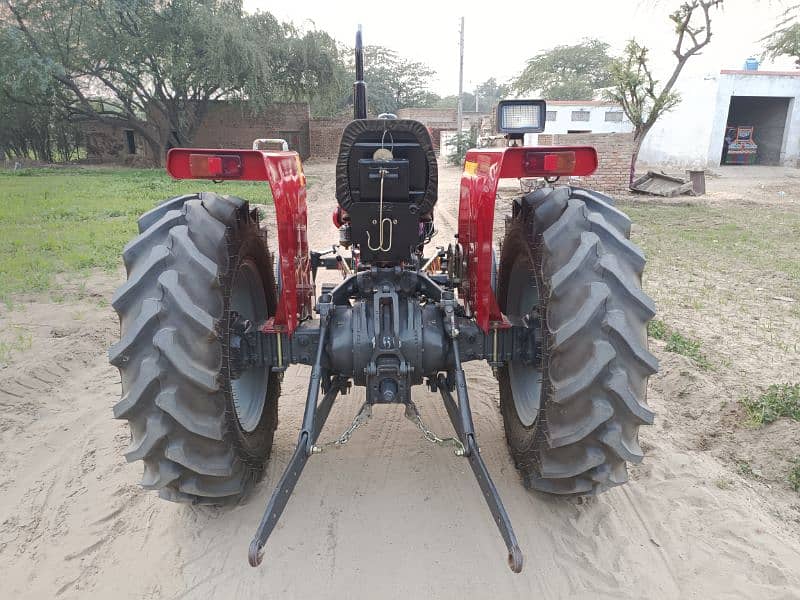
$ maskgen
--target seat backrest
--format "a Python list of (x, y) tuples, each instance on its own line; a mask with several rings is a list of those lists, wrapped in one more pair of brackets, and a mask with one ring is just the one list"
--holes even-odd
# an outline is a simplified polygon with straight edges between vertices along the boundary
[[(370, 171), (375, 169), (380, 161), (373, 162), (376, 150), (383, 148), (389, 150), (393, 157), (390, 164), (393, 175), (391, 189), (385, 187), (384, 198), (389, 201), (387, 194), (392, 194), (391, 200), (410, 202), (417, 205), (416, 215), (422, 216), (430, 214), (437, 200), (438, 171), (434, 148), (427, 128), (417, 121), (393, 119), (362, 119), (349, 122), (342, 135), (336, 169), (336, 197), (341, 207), (348, 212), (354, 202), (377, 200)], [(406, 194), (406, 186), (408, 198), (397, 196)]]

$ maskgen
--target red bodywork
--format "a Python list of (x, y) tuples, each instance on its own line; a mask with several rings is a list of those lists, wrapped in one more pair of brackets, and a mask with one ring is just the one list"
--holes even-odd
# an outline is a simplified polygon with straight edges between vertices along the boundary
[[(497, 187), (500, 179), (551, 176), (569, 174), (579, 176), (592, 174), (597, 166), (597, 153), (592, 147), (551, 147), (518, 147), (473, 149), (468, 151), (461, 180), (458, 222), (458, 240), (462, 247), (466, 269), (465, 280), (459, 288), (460, 294), (474, 314), (478, 325), (484, 330), (510, 327), (510, 323), (501, 311), (491, 283), (492, 269), (494, 211)], [(570, 173), (554, 172), (560, 164), (557, 157), (574, 153), (571, 157)], [(531, 160), (538, 157), (541, 161)], [(536, 170), (540, 165), (543, 170)]]
[[(313, 289), (307, 233), (306, 183), (299, 155), (291, 151), (228, 150), (174, 148), (169, 151), (167, 158), (167, 172), (176, 179), (193, 179), (269, 181), (275, 208), (277, 224), (280, 264), (281, 292), (275, 316), (268, 321), (265, 330), (292, 333), (299, 324), (300, 319), (312, 315)], [(239, 156), (241, 163), (241, 172), (236, 176), (227, 177), (200, 175), (191, 168), (204, 156)]]

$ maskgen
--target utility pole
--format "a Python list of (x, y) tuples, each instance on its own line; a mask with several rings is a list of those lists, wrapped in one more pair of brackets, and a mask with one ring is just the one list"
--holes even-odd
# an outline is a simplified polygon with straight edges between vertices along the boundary
[(462, 130), (463, 108), (463, 73), (464, 51), (464, 17), (462, 16), (460, 20), (460, 48), (459, 71), (458, 101), (457, 104), (457, 133), (460, 137)]

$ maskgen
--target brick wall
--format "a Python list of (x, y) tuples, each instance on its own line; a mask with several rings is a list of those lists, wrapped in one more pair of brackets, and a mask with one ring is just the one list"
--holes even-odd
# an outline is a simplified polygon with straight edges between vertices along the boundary
[(255, 115), (245, 103), (217, 102), (211, 105), (206, 116), (197, 131), (192, 142), (193, 147), (222, 148), (250, 148), (255, 138), (285, 138), (289, 143), (290, 149), (298, 151), (304, 159), (308, 157), (310, 148), (309, 137), (309, 125), (310, 113), (308, 103), (281, 103), (271, 104)]
[(339, 117), (329, 118), (317, 117), (310, 120), (309, 128), (310, 130), (310, 154), (312, 158), (321, 159), (333, 159), (337, 157), (343, 129), (352, 120), (348, 117)]
[(397, 111), (397, 115), (399, 119), (409, 119), (418, 121), (426, 125), (434, 123), (441, 123), (455, 125), (457, 118), (457, 110), (446, 108), (412, 108), (402, 108)]
[(606, 193), (619, 193), (628, 191), (630, 162), (633, 146), (633, 135), (629, 133), (591, 133), (587, 134), (538, 134), (539, 145), (584, 145), (593, 146), (598, 152), (598, 169), (591, 177), (574, 177), (569, 179), (577, 184)]
[[(211, 103), (206, 114), (189, 145), (193, 147), (218, 148), (251, 148), (254, 138), (286, 138), (292, 150), (297, 150), (303, 158), (309, 157), (309, 127), (310, 111), (307, 103), (278, 103), (269, 105), (255, 115), (245, 103), (221, 101)], [(149, 160), (150, 148), (139, 134), (134, 132), (135, 154), (129, 154), (125, 128), (90, 122), (84, 128), (87, 140), (87, 153), (90, 160), (97, 162), (107, 162), (136, 164)], [(154, 113), (149, 117), (157, 122), (163, 118), (160, 113)]]

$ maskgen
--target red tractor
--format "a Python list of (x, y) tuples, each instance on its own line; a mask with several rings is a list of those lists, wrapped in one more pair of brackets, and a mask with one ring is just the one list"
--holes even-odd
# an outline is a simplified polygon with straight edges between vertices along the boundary
[[(411, 396), (412, 386), (424, 384), (440, 394), (458, 437), (449, 439), (457, 455), (467, 458), (507, 547), (510, 569), (519, 573), (524, 562), (509, 519), (478, 449), (463, 362), (484, 359), (496, 374), (508, 447), (525, 486), (541, 492), (568, 496), (596, 494), (627, 481), (627, 462), (639, 463), (644, 455), (637, 441), (639, 426), (654, 421), (646, 402), (647, 379), (659, 366), (647, 347), (646, 323), (654, 316), (654, 303), (641, 289), (644, 253), (629, 240), (631, 222), (607, 196), (577, 187), (552, 185), (560, 176), (589, 175), (597, 168), (597, 155), (592, 147), (524, 147), (523, 133), (543, 131), (545, 102), (516, 100), (499, 103), (497, 128), (508, 135), (509, 147), (468, 150), (461, 181), (457, 240), (426, 258), (424, 250), (434, 231), (434, 208), (437, 198), (437, 163), (429, 132), (421, 123), (388, 115), (367, 119), (360, 32), (356, 44), (355, 119), (343, 130), (336, 168), (336, 224), (345, 254), (310, 252), (307, 241), (305, 178), (299, 156), (292, 151), (172, 149), (166, 167), (174, 178), (268, 181), (275, 203), (279, 252), (271, 253), (257, 212), (243, 199), (208, 192), (171, 198), (138, 219), (140, 233), (123, 251), (128, 278), (112, 298), (121, 323), (121, 339), (108, 351), (122, 378), (122, 398), (113, 409), (116, 417), (129, 421), (132, 441), (125, 458), (144, 461), (142, 485), (170, 501), (222, 503), (240, 498), (262, 474), (273, 444), (282, 374), (291, 363), (311, 366), (304, 417), (296, 449), (274, 492), (249, 550), (250, 564), (259, 565), (265, 543), (276, 524), (309, 457), (321, 450), (316, 443), (336, 397), (354, 385), (364, 388), (364, 405), (341, 442), (370, 415), (373, 405), (400, 402), (428, 439), (442, 441), (424, 426)], [(546, 185), (515, 199), (499, 258), (494, 253), (493, 226), (497, 185), (503, 178), (544, 178)], [(315, 288), (314, 277), (319, 267), (341, 270), (342, 283)]]

